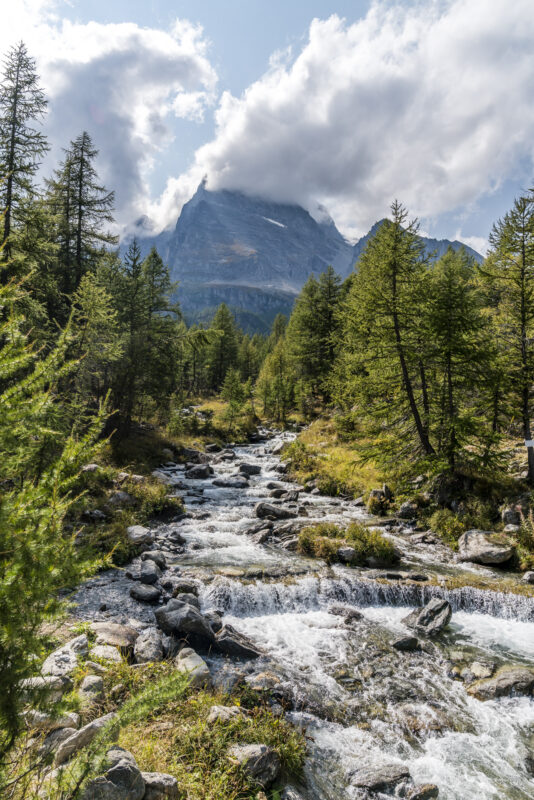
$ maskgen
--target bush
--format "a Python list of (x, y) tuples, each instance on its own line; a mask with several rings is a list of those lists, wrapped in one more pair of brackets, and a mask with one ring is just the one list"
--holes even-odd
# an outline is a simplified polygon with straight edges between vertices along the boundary
[(437, 534), (448, 544), (454, 549), (457, 549), (458, 544), (458, 540), (467, 528), (465, 522), (459, 519), (458, 516), (448, 509), (440, 509), (430, 516), (429, 523), (431, 530)]
[(530, 570), (534, 569), (534, 517), (531, 511), (528, 516), (523, 519), (519, 530), (515, 536), (516, 544), (516, 550), (518, 565), (521, 570)]
[(379, 531), (371, 529), (358, 523), (351, 523), (345, 531), (331, 523), (319, 523), (318, 525), (306, 527), (300, 532), (298, 546), (299, 552), (318, 558), (323, 558), (328, 564), (339, 561), (338, 551), (341, 546), (347, 545), (356, 550), (352, 565), (365, 565), (367, 559), (373, 558), (385, 563), (394, 563), (398, 557), (392, 542), (384, 537)]
[(385, 498), (381, 496), (371, 495), (368, 499), (366, 505), (369, 513), (376, 516), (380, 516), (384, 514), (386, 509), (386, 503)]

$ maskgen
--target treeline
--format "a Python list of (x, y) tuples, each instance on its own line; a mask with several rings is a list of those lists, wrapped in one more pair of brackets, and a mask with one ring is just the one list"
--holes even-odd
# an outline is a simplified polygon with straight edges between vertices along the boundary
[[(256, 387), (266, 413), (282, 421), (294, 408), (309, 417), (326, 404), (334, 405), (339, 429), (358, 442), (362, 455), (386, 467), (414, 461), (436, 471), (491, 470), (502, 465), (504, 440), (511, 436), (531, 440), (532, 401), (534, 378), (534, 191), (529, 191), (515, 201), (513, 208), (494, 227), (490, 237), (491, 250), (481, 266), (462, 249), (449, 251), (434, 263), (418, 237), (417, 224), (408, 220), (406, 209), (394, 202), (391, 218), (381, 226), (363, 254), (354, 273), (342, 284), (330, 267), (319, 279), (311, 277), (300, 294), (285, 333), (263, 365)], [(528, 446), (528, 481), (534, 481), (534, 447)]]

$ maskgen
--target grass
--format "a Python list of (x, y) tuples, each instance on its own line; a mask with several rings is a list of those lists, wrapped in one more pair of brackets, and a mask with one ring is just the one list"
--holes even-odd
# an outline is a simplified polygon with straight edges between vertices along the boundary
[(300, 483), (316, 479), (320, 491), (333, 496), (340, 495), (348, 495), (356, 497), (383, 483), (383, 478), (371, 463), (364, 464), (360, 461), (356, 444), (344, 441), (339, 435), (334, 421), (327, 417), (320, 417), (300, 434), (298, 439), (287, 447), (284, 452), (284, 457), (291, 459), (291, 476)]
[[(257, 797), (258, 789), (228, 757), (228, 750), (232, 744), (263, 743), (275, 749), (282, 763), (282, 781), (300, 776), (305, 754), (304, 736), (282, 719), (275, 717), (258, 695), (255, 706), (228, 722), (208, 723), (207, 719), (212, 705), (241, 705), (240, 696), (233, 697), (212, 691), (197, 691), (189, 687), (187, 677), (178, 672), (167, 662), (133, 667), (124, 662), (110, 666), (104, 678), (107, 698), (112, 685), (122, 684), (125, 688), (119, 699), (104, 701), (91, 715), (96, 716), (115, 710), (118, 717), (91, 745), (69, 764), (62, 777), (39, 796), (46, 800), (56, 800), (71, 796), (72, 787), (105, 771), (105, 753), (114, 741), (133, 753), (141, 770), (165, 772), (176, 777), (180, 789), (188, 800), (250, 800)], [(37, 800), (37, 791), (32, 792), (26, 783), (22, 792), (11, 795), (14, 800)], [(283, 783), (273, 788), (269, 798), (275, 799)], [(83, 678), (84, 671), (82, 666), (75, 677), (78, 684)]]
[(357, 523), (351, 523), (345, 531), (331, 523), (320, 523), (316, 525), (303, 528), (299, 535), (298, 548), (300, 553), (323, 559), (329, 564), (339, 560), (338, 551), (341, 546), (350, 546), (355, 552), (351, 564), (354, 566), (367, 564), (368, 559), (375, 559), (383, 563), (394, 563), (397, 559), (396, 551), (392, 542), (386, 538), (379, 532)]

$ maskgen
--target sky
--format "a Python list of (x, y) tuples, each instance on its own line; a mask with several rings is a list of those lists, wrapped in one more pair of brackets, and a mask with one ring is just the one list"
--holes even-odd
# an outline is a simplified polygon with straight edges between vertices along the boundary
[(157, 231), (175, 224), (180, 211), (205, 175), (208, 188), (238, 190), (281, 202), (300, 203), (318, 218), (325, 207), (343, 233), (352, 240), (366, 233), (375, 221), (387, 215), (391, 201), (397, 197), (421, 223), (421, 232), (440, 238), (460, 239), (484, 253), (492, 223), (507, 211), (516, 195), (534, 185), (534, 14), (531, 0), (203, 0), (11, 0), (7, 24), (0, 29), (0, 53), (23, 38), (36, 63), (50, 104), (43, 126), (52, 146), (42, 170), (49, 175), (70, 140), (86, 129), (99, 150), (98, 169), (104, 184), (116, 192), (116, 218), (123, 231), (145, 214)]

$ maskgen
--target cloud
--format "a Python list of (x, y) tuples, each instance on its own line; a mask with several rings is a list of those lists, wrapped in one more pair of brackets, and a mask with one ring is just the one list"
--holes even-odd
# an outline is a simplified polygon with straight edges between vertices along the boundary
[(22, 37), (36, 60), (49, 101), (45, 130), (54, 147), (45, 167), (50, 170), (57, 161), (60, 149), (83, 130), (88, 130), (100, 152), (98, 167), (102, 181), (116, 192), (118, 222), (128, 223), (143, 212), (149, 195), (149, 177), (154, 158), (173, 138), (173, 118), (178, 117), (201, 122), (206, 108), (215, 102), (216, 74), (208, 59), (206, 41), (201, 27), (178, 19), (168, 31), (138, 27), (135, 23), (105, 24), (94, 22), (75, 24), (58, 17), (59, 3), (48, 0), (21, 0), (7, 41), (6, 33), (0, 34), (0, 45), (4, 51)]
[(348, 234), (360, 234), (386, 213), (393, 198), (400, 198), (413, 213), (427, 220), (471, 203), (486, 194), (496, 191), (505, 178), (518, 175), (521, 163), (531, 169), (534, 159), (534, 76), (531, 63), (534, 28), (531, 0), (437, 0), (400, 6), (383, 1), (374, 3), (365, 18), (351, 25), (336, 16), (311, 22), (307, 43), (293, 61), (288, 53), (272, 58), (268, 71), (238, 98), (225, 91), (216, 109), (216, 137), (198, 150), (189, 172), (169, 180), (166, 191), (150, 210), (161, 226), (174, 221), (181, 205), (204, 174), (208, 174), (208, 188), (236, 189), (314, 208), (316, 200), (325, 204), (340, 227)]

